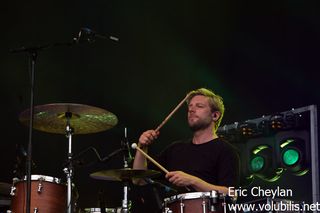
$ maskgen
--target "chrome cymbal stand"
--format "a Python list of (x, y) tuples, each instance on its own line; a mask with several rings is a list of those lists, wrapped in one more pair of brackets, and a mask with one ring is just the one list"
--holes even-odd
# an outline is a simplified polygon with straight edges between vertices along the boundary
[(130, 201), (128, 199), (128, 191), (129, 189), (128, 184), (128, 180), (124, 180), (124, 189), (123, 187), (124, 192), (123, 190), (124, 196), (122, 202), (122, 207), (121, 212), (124, 213), (129, 213), (130, 211)]
[(66, 136), (68, 139), (68, 153), (67, 157), (68, 159), (67, 168), (66, 166), (63, 170), (65, 173), (67, 177), (67, 213), (72, 213), (72, 206), (73, 208), (72, 201), (72, 180), (73, 174), (72, 155), (72, 138), (73, 130), (70, 124), (70, 120), (72, 116), (72, 113), (70, 112), (66, 112), (65, 115), (67, 121), (66, 126)]
[[(123, 149), (124, 155), (124, 167), (125, 169), (129, 169), (129, 164), (130, 164), (132, 160), (132, 155), (131, 157), (129, 142), (127, 136), (127, 128), (125, 128), (125, 136), (123, 141), (121, 141), (122, 151)], [(123, 182), (123, 190), (124, 196), (122, 202), (122, 206), (121, 213), (130, 213), (131, 203), (130, 199), (129, 201), (128, 199), (129, 183), (129, 179), (124, 179)]]

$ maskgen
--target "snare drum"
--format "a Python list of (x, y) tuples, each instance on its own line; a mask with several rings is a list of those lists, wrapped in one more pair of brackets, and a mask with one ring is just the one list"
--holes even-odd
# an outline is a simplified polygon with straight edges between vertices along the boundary
[[(67, 192), (67, 186), (64, 184), (62, 184), (60, 179), (53, 177), (41, 175), (31, 175), (31, 194), (30, 198), (31, 202), (30, 207), (30, 212), (47, 213), (62, 213), (66, 212)], [(26, 213), (26, 205), (27, 185), (26, 176), (21, 180), (14, 181), (11, 191), (12, 200), (11, 203), (11, 209), (12, 213)]]
[(209, 192), (194, 192), (176, 195), (168, 198), (164, 199), (163, 209), (163, 213), (219, 213), (223, 213), (226, 207), (225, 203), (226, 201), (224, 196), (215, 191)]

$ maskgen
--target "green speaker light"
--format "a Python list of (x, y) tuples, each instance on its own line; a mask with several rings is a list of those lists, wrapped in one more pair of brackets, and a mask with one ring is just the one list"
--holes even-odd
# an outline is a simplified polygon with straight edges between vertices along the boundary
[(294, 149), (290, 149), (286, 150), (283, 154), (282, 159), (285, 165), (289, 166), (293, 166), (294, 165), (299, 161), (300, 157), (300, 155), (298, 151)]
[(265, 161), (263, 157), (259, 156), (254, 156), (256, 157), (253, 157), (250, 164), (251, 168), (252, 171), (254, 172), (258, 172), (262, 170), (265, 164)]

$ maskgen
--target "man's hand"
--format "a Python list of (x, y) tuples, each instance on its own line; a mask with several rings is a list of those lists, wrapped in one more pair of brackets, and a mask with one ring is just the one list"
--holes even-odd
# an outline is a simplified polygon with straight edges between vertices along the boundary
[(144, 132), (143, 132), (140, 137), (139, 139), (139, 143), (142, 147), (147, 146), (153, 143), (154, 140), (158, 138), (159, 134), (159, 131), (156, 132), (155, 130), (148, 130)]
[(181, 187), (194, 185), (195, 183), (199, 178), (196, 177), (188, 174), (184, 172), (180, 171), (174, 171), (167, 173), (165, 177), (169, 180), (168, 181), (177, 186)]

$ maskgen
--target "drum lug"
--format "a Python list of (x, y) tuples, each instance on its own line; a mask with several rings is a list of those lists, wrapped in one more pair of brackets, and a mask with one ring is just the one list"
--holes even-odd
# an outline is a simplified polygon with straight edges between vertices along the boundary
[(38, 213), (38, 208), (34, 208), (34, 213)]
[(17, 187), (13, 186), (11, 188), (10, 194), (11, 196), (15, 196), (16, 188)]
[(215, 212), (217, 211), (217, 207), (219, 202), (218, 199), (219, 201), (219, 195), (216, 191), (212, 191), (210, 192), (209, 207), (210, 211)]
[(39, 181), (37, 192), (40, 193), (42, 192), (43, 184), (42, 185), (43, 178), (40, 178)]
[(169, 210), (171, 209), (167, 207), (165, 208), (163, 213), (173, 213), (172, 210)]
[(184, 211), (184, 204), (182, 200), (181, 199), (180, 206), (180, 213), (183, 213)]
[(11, 196), (15, 196), (16, 189), (15, 184), (20, 180), (17, 178), (13, 178), (13, 182), (12, 180), (13, 183), (11, 187), (10, 194)]
[(202, 197), (202, 205), (203, 213), (204, 213), (208, 212), (206, 210), (206, 202), (205, 197)]

